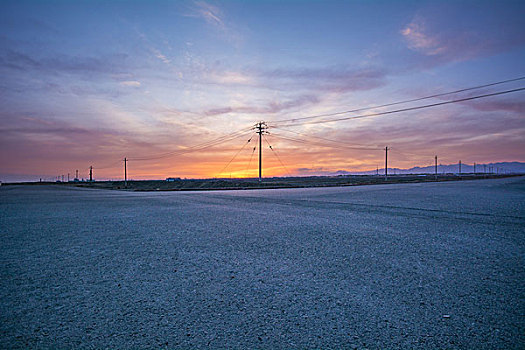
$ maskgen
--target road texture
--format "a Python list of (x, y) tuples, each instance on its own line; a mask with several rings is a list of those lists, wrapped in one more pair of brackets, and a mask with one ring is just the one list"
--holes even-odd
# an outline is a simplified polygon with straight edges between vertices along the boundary
[(507, 179), (329, 188), (193, 192), (132, 192), (41, 186), (0, 186), (0, 348), (46, 348), (319, 349), (525, 349), (525, 177)]

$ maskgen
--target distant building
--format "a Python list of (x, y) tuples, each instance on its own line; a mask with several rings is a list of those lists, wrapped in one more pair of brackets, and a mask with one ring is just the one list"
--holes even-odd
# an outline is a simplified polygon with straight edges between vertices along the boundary
[(181, 180), (180, 177), (175, 178), (173, 177), (170, 177), (166, 178), (167, 183), (168, 182), (172, 182)]

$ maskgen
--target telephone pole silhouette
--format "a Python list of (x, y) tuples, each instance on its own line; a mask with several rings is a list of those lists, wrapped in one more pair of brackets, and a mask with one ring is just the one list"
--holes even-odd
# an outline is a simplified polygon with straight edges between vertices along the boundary
[(124, 175), (125, 187), (127, 187), (127, 161), (128, 161), (126, 157), (125, 157), (123, 161), (124, 161)]
[(89, 176), (89, 180), (90, 182), (94, 181), (92, 179), (92, 174), (93, 166), (90, 166)]
[(387, 163), (388, 157), (388, 152), (389, 148), (387, 147), (385, 147), (385, 180), (387, 180), (388, 174), (388, 170), (387, 172), (388, 167)]
[(267, 125), (265, 122), (261, 121), (260, 122), (256, 124), (255, 129), (257, 130), (256, 133), (259, 134), (259, 182), (263, 181), (262, 180), (262, 139), (263, 135), (267, 133), (266, 128), (267, 130)]
[(461, 164), (462, 164), (460, 159), (459, 162), (459, 175), (461, 175)]
[(437, 180), (438, 176), (438, 164), (437, 166), (438, 158), (436, 154), (435, 156), (435, 180)]

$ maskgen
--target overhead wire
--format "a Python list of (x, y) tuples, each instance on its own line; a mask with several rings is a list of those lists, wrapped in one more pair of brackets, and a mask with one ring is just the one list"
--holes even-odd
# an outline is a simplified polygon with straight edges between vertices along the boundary
[(252, 138), (255, 133), (252, 133), (252, 134), (246, 143), (243, 144), (243, 145), (233, 157), (226, 165), (218, 174), (220, 176), (228, 167), (238, 155), (248, 144), (249, 143), (250, 143)]
[(501, 81), (461, 89), (442, 93), (435, 94), (417, 98), (399, 101), (385, 104), (365, 107), (362, 107), (355, 109), (338, 112), (315, 115), (311, 116), (294, 118), (286, 119), (275, 121), (272, 123), (280, 123), (293, 121), (294, 122), (302, 120), (306, 120), (340, 115), (345, 114), (358, 112), (366, 110), (388, 107), (403, 104), (425, 100), (444, 96), (463, 92), (470, 91), (493, 86), (524, 80), (525, 76)]
[[(186, 148), (181, 150), (176, 150), (172, 151), (150, 156), (139, 157), (135, 157), (127, 158), (128, 161), (143, 161), (161, 159), (170, 157), (174, 155), (182, 155), (193, 152), (204, 150), (221, 144), (227, 142), (231, 141), (242, 136), (245, 136), (248, 131), (252, 130), (252, 127), (246, 127), (239, 130), (202, 143), (192, 146)], [(96, 166), (93, 166), (93, 169), (100, 170), (106, 169), (113, 168), (122, 162), (120, 158), (119, 160), (100, 167)]]
[[(334, 143), (340, 144), (343, 142), (339, 141), (330, 139), (322, 137), (311, 135), (305, 135), (305, 134), (290, 130), (278, 127), (273, 127), (273, 129), (275, 129), (286, 132), (295, 134), (303, 137), (314, 138), (325, 141), (333, 142)], [(359, 147), (363, 147), (364, 149), (368, 149), (372, 146), (367, 145), (363, 145), (353, 144), (343, 143), (343, 145), (350, 145), (347, 147), (354, 147), (359, 150)]]
[(277, 153), (273, 148), (267, 139), (266, 136), (263, 135), (263, 137), (265, 141), (268, 145), (270, 149), (271, 149), (273, 153), (276, 157), (289, 176), (292, 176), (290, 172), (286, 166), (284, 164), (280, 158)]
[(329, 148), (335, 148), (348, 150), (349, 149), (356, 150), (377, 151), (382, 149), (380, 148), (374, 148), (356, 147), (341, 145), (332, 145), (315, 141), (308, 141), (288, 136), (286, 136), (279, 134), (273, 133), (270, 135), (283, 139), (290, 141), (307, 144), (319, 146)]
[[(468, 97), (463, 98), (424, 105), (404, 108), (395, 110), (367, 114), (340, 118), (320, 120), (321, 121), (309, 121), (301, 123), (293, 123), (285, 126), (291, 126), (313, 124), (319, 124), (330, 123), (339, 121), (359, 119), (379, 116), (410, 111), (417, 110), (439, 106), (444, 105), (455, 103), (468, 101), (478, 99), (506, 94), (525, 90), (525, 87), (518, 88), (504, 91), (501, 91), (487, 94)], [(343, 114), (348, 112), (340, 112)]]
[(253, 148), (248, 164), (248, 165), (245, 171), (246, 173), (250, 171), (249, 170), (253, 157), (254, 154), (256, 150), (257, 146), (256, 144)]
[(140, 157), (132, 157), (128, 160), (141, 161), (159, 159), (166, 158), (178, 154), (184, 154), (209, 148), (235, 139), (245, 135), (252, 128), (244, 128), (237, 131), (217, 138), (206, 142), (185, 148), (184, 149), (176, 150), (156, 155)]

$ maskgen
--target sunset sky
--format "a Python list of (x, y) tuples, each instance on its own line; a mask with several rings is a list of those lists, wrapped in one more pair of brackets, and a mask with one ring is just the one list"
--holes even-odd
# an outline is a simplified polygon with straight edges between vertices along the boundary
[(0, 1), (0, 181), (51, 179), (78, 170), (84, 179), (93, 165), (95, 179), (118, 179), (123, 177), (123, 157), (129, 158), (129, 176), (133, 179), (146, 179), (257, 176), (256, 139), (250, 129), (257, 121), (266, 121), (270, 128), (264, 144), (265, 176), (303, 175), (375, 169), (384, 165), (384, 146), (392, 147), (389, 166), (401, 168), (431, 165), (436, 154), (441, 164), (510, 161), (525, 161), (525, 91), (517, 92), (430, 108), (373, 117), (317, 124), (304, 122), (357, 116), (525, 87), (525, 79), (416, 102), (294, 122), (281, 121), (392, 103), (525, 76), (525, 1), (131, 1)]

